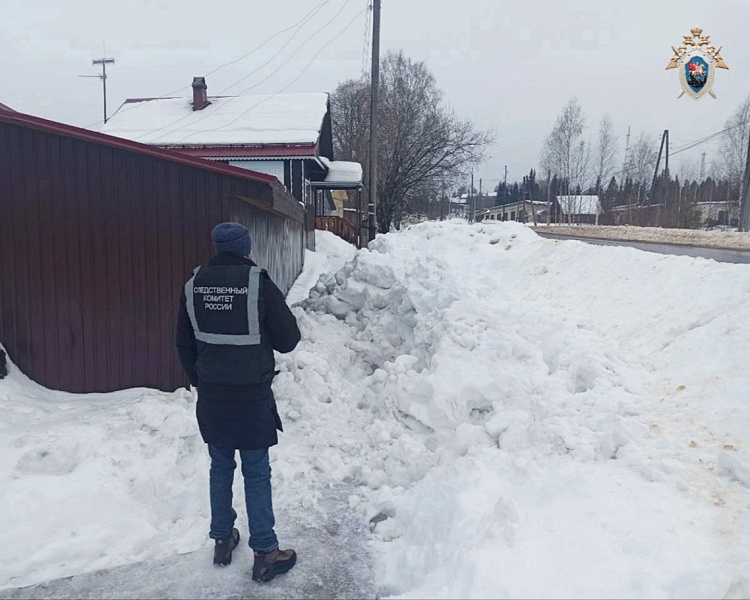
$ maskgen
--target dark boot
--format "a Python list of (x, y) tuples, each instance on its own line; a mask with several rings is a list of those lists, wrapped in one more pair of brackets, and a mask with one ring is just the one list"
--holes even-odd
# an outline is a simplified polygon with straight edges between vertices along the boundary
[(233, 528), (230, 537), (224, 540), (216, 540), (215, 544), (214, 559), (214, 565), (225, 566), (231, 564), (233, 550), (238, 546), (240, 539), (240, 535), (237, 529)]
[(291, 549), (281, 551), (278, 547), (268, 553), (254, 552), (254, 562), (252, 580), (260, 582), (266, 582), (270, 581), (276, 576), (287, 572), (293, 568), (296, 563), (296, 555), (295, 551)]

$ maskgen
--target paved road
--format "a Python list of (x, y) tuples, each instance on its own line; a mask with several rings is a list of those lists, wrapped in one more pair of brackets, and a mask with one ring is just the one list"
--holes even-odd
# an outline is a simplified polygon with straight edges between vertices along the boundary
[(640, 250), (662, 254), (681, 255), (711, 259), (721, 262), (750, 264), (750, 250), (730, 250), (711, 248), (647, 242), (635, 242), (616, 240), (609, 240), (579, 237), (555, 234), (537, 233), (542, 237), (550, 239), (569, 240), (577, 240), (596, 245), (633, 247)]

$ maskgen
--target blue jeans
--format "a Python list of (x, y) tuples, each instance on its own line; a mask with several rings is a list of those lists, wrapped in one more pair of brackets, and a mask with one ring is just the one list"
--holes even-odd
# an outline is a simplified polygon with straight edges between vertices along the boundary
[[(240, 450), (250, 536), (249, 545), (254, 551), (265, 552), (271, 551), (279, 545), (274, 529), (275, 522), (272, 503), (271, 472), (269, 461), (268, 449), (260, 450)], [(234, 471), (236, 467), (235, 450), (219, 448), (209, 443), (208, 448), (211, 459), (210, 476), (211, 527), (210, 539), (226, 539), (230, 537), (237, 515), (232, 506)]]

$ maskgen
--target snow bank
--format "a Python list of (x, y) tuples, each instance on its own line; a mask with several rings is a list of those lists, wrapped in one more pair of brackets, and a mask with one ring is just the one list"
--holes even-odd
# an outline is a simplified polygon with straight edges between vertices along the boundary
[(287, 295), (287, 301), (290, 306), (307, 298), (310, 289), (315, 285), (322, 274), (334, 272), (341, 268), (348, 260), (352, 259), (356, 251), (356, 247), (328, 231), (315, 230), (316, 252), (305, 250), (305, 259), (303, 272), (297, 279)]
[[(382, 596), (429, 597), (742, 597), (750, 594), (750, 412), (748, 408), (750, 341), (750, 266), (652, 254), (630, 249), (545, 240), (518, 224), (424, 223), (378, 239), (357, 254), (331, 235), (318, 237), (318, 250), (334, 258), (309, 262), (295, 293), (300, 297), (319, 270), (326, 271), (295, 310), (304, 338), (295, 352), (279, 359), (280, 374), (273, 385), (286, 432), (272, 455), (277, 510), (314, 532), (329, 521), (325, 492), (334, 485), (349, 499), (338, 511), (351, 511), (369, 525)], [(20, 585), (93, 568), (194, 549), (204, 544), (207, 526), (205, 453), (192, 421), (193, 399), (186, 391), (168, 395), (138, 389), (111, 396), (76, 397), (45, 392), (14, 373), (0, 384), (3, 502), (14, 514), (4, 530), (0, 586)]]
[(0, 553), (0, 587), (16, 587), (96, 569), (193, 550), (204, 545), (209, 516), (206, 504), (208, 463), (194, 417), (194, 398), (186, 389), (169, 395), (143, 388), (108, 394), (74, 395), (49, 391), (31, 382), (12, 365), (8, 379), (0, 381), (0, 494), (4, 515)]
[(750, 356), (750, 269), (741, 265), (722, 265), (701, 259), (653, 255), (626, 248), (603, 248), (544, 240), (518, 224), (461, 225), (426, 223), (379, 239), (338, 272), (319, 282), (298, 314), (306, 337), (297, 353), (285, 360), (277, 394), (311, 433), (315, 467), (331, 478), (360, 486), (353, 502), (372, 523), (383, 593), (416, 597), (586, 596), (591, 597), (714, 596), (749, 592), (750, 552), (746, 445), (750, 434), (744, 365)]
[(705, 247), (741, 250), (750, 250), (750, 234), (746, 233), (681, 229), (667, 229), (652, 227), (622, 226), (567, 225), (535, 226), (535, 232), (614, 240), (650, 242)]

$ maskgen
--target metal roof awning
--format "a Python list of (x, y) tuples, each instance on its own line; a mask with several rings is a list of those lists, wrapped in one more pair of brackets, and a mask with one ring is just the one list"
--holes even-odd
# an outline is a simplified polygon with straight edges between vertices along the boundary
[(326, 176), (324, 180), (311, 182), (312, 187), (320, 189), (336, 189), (340, 190), (355, 189), (360, 189), (364, 186), (362, 181), (363, 177), (362, 167), (360, 163), (345, 161), (332, 161), (325, 157), (319, 157), (319, 161), (327, 170)]

